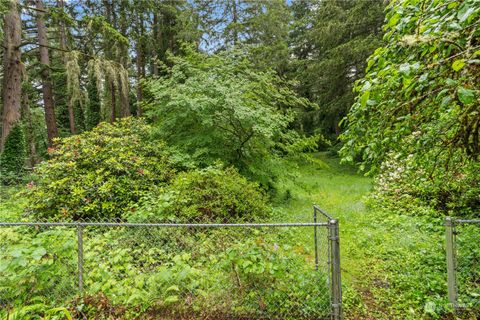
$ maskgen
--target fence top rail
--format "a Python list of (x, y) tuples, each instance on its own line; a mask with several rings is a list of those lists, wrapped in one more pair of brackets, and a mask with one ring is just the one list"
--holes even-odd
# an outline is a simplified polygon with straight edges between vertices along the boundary
[(143, 227), (172, 228), (193, 228), (197, 227), (202, 228), (233, 228), (237, 227), (266, 228), (295, 227), (329, 226), (329, 223), (317, 223), (313, 222), (305, 223), (121, 223), (117, 222), (113, 223), (109, 222), (0, 222), (0, 227), (28, 226), (32, 227), (39, 226), (49, 226), (80, 227)]
[(314, 204), (313, 207), (315, 212), (319, 212), (320, 213), (324, 216), (329, 220), (335, 220), (335, 218), (334, 218), (329, 214), (325, 211), (321, 209), (318, 205)]
[(480, 224), (480, 220), (474, 219), (453, 219), (454, 222), (458, 224)]

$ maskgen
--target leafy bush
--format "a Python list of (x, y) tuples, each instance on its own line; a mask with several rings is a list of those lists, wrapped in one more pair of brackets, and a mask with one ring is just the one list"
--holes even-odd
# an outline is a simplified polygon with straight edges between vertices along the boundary
[[(145, 82), (146, 103), (143, 107), (147, 116), (153, 123), (159, 137), (186, 155), (183, 162), (203, 167), (211, 165), (218, 161), (234, 166), (242, 173), (268, 186), (274, 173), (274, 169), (281, 165), (279, 159), (286, 154), (297, 153), (302, 140), (304, 149), (314, 148), (317, 142), (313, 139), (305, 140), (289, 127), (295, 119), (295, 111), (312, 107), (308, 100), (301, 98), (288, 88), (287, 84), (272, 72), (257, 72), (249, 62), (241, 55), (230, 54), (206, 56), (187, 49), (187, 58), (173, 57), (172, 62), (173, 66), (166, 77)], [(295, 145), (295, 150), (289, 146)]]
[(0, 256), (0, 305), (7, 306), (22, 303), (23, 305), (45, 303), (49, 305), (53, 303), (61, 303), (75, 296), (76, 280), (72, 275), (76, 269), (76, 262), (73, 258), (76, 252), (75, 230), (66, 228), (42, 229), (38, 233), (35, 229), (17, 228), (4, 228), (0, 234), (1, 245)]
[(214, 222), (253, 221), (267, 217), (272, 212), (267, 203), (267, 198), (257, 184), (250, 182), (242, 176), (233, 168), (221, 169), (217, 167), (204, 168), (178, 174), (169, 186), (164, 189), (158, 196), (147, 198), (140, 207), (139, 212), (130, 213), (131, 219), (146, 218), (153, 220), (165, 220), (189, 222)]
[(314, 271), (306, 261), (305, 257), (293, 250), (291, 245), (278, 245), (274, 240), (278, 240), (278, 236), (264, 235), (255, 237), (245, 237), (242, 242), (236, 244), (227, 250), (224, 268), (231, 270), (232, 282), (236, 284), (233, 291), (237, 293), (239, 305), (237, 306), (238, 310), (252, 312), (259, 316), (269, 318), (273, 315), (285, 314), (294, 319), (320, 317), (320, 315), (327, 316), (330, 311), (329, 301), (325, 298), (328, 291), (326, 274)]
[(35, 217), (55, 219), (103, 219), (120, 218), (124, 212), (130, 210), (135, 203), (145, 194), (168, 181), (173, 175), (173, 170), (170, 166), (164, 144), (160, 142), (150, 142), (149, 135), (150, 127), (141, 120), (126, 118), (112, 124), (103, 123), (90, 132), (56, 141), (55, 148), (50, 150), (51, 159), (38, 165), (35, 169), (36, 180), (28, 185), (27, 195), (29, 200), (29, 210)]
[(0, 156), (0, 183), (8, 185), (17, 183), (21, 181), (25, 172), (26, 149), (25, 138), (22, 126), (20, 124), (16, 124), (11, 130), (5, 142), (4, 149)]
[(381, 167), (381, 172), (376, 179), (374, 194), (370, 197), (376, 201), (378, 206), (410, 214), (416, 214), (439, 215), (447, 213), (454, 216), (474, 216), (480, 205), (480, 164), (475, 161), (466, 161), (454, 168), (439, 168), (428, 170), (428, 163), (417, 163), (412, 154), (405, 159), (396, 159), (392, 157), (384, 162)]
[[(281, 232), (277, 229), (215, 229), (205, 233), (199, 229), (189, 234), (188, 229), (162, 228), (157, 229), (88, 227), (84, 229), (84, 298), (77, 297), (76, 229), (63, 227), (38, 229), (15, 227), (0, 233), (0, 301), (7, 311), (18, 310), (29, 311), (33, 314), (40, 314), (54, 306), (65, 306), (77, 316), (90, 317), (115, 314), (117, 318), (152, 318), (175, 319), (212, 318), (270, 318), (275, 315), (286, 314), (292, 319), (301, 318), (317, 318), (328, 315), (330, 310), (326, 274), (315, 270), (306, 246), (299, 243), (292, 245), (292, 233), (288, 231)], [(171, 241), (175, 238), (182, 243), (182, 247)]]
[(478, 49), (479, 33), (477, 26), (480, 2), (474, 0), (456, 1), (447, 4), (443, 1), (433, 1), (420, 10), (417, 0), (390, 1), (386, 23), (385, 46), (378, 48), (368, 61), (366, 77), (355, 85), (358, 96), (347, 119), (348, 127), (342, 137), (345, 143), (340, 153), (348, 161), (359, 159), (362, 169), (368, 169), (373, 173), (378, 173), (384, 162), (398, 161), (402, 182), (392, 186), (389, 192), (402, 193), (425, 202), (444, 212), (451, 210), (461, 210), (464, 215), (480, 208), (480, 178), (478, 172), (478, 160), (480, 156), (479, 84), (480, 75), (478, 64), (480, 53)]

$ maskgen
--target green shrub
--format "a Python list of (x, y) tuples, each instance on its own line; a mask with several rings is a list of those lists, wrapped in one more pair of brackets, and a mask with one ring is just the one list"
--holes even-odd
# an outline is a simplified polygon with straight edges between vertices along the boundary
[(180, 173), (173, 181), (160, 195), (149, 199), (141, 206), (140, 212), (134, 212), (134, 217), (146, 218), (156, 220), (163, 220), (191, 222), (200, 221), (217, 222), (250, 221), (267, 217), (272, 212), (267, 203), (267, 198), (256, 183), (250, 182), (242, 176), (233, 168), (221, 169), (217, 167), (209, 167), (209, 168)]
[(449, 156), (453, 167), (441, 167), (429, 170), (428, 159), (424, 159), (425, 162), (417, 163), (418, 159), (414, 159), (413, 155), (405, 159), (398, 159), (393, 156), (382, 164), (380, 173), (376, 179), (374, 192), (371, 197), (377, 206), (394, 210), (404, 213), (426, 215), (439, 215), (448, 214), (456, 216), (475, 216), (480, 206), (480, 164), (476, 161), (468, 161), (457, 156), (457, 154), (453, 154)]
[(0, 234), (0, 278), (0, 305), (4, 306), (33, 304), (40, 303), (60, 303), (74, 297), (76, 288), (76, 279), (71, 274), (76, 268), (76, 261), (72, 259), (76, 253), (75, 230), (66, 228), (42, 229), (38, 232), (32, 229), (18, 228), (5, 228)]
[(152, 122), (157, 135), (185, 155), (184, 161), (188, 164), (204, 167), (213, 165), (218, 161), (235, 166), (242, 174), (260, 182), (263, 186), (272, 187), (273, 177), (284, 175), (282, 158), (287, 155), (298, 155), (317, 146), (317, 138), (305, 139), (291, 128), (299, 110), (315, 108), (309, 101), (298, 96), (287, 83), (271, 72), (258, 72), (241, 53), (226, 53), (218, 55), (203, 55), (185, 47), (188, 54), (185, 58), (174, 57), (171, 62), (173, 66), (168, 72), (168, 76), (145, 81), (145, 102), (143, 106), (147, 118)]
[(26, 146), (24, 133), (21, 125), (17, 124), (12, 129), (6, 139), (4, 149), (0, 157), (0, 182), (7, 185), (15, 184), (21, 181), (25, 173)]
[(168, 161), (165, 144), (159, 142), (152, 143), (149, 139), (149, 127), (140, 120), (128, 118), (112, 124), (103, 123), (90, 132), (56, 141), (55, 148), (49, 150), (51, 159), (38, 165), (35, 170), (35, 181), (29, 184), (27, 194), (29, 201), (28, 209), (36, 218), (65, 219), (102, 219), (121, 218), (123, 213), (128, 210), (144, 195), (170, 179), (174, 173)]
[(278, 235), (259, 234), (255, 237), (250, 235), (227, 249), (226, 259), (222, 259), (224, 270), (230, 270), (231, 282), (235, 284), (232, 289), (235, 294), (234, 304), (239, 303), (235, 307), (237, 312), (260, 317), (270, 318), (274, 315), (282, 314), (289, 315), (287, 319), (318, 318), (326, 317), (330, 311), (330, 306), (325, 294), (328, 292), (326, 275), (322, 272), (317, 272), (306, 262), (307, 258), (288, 244), (276, 243), (280, 239)]

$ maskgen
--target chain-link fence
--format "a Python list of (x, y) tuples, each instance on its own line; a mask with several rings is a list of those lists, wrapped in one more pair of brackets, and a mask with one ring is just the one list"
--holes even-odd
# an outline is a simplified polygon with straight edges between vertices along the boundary
[(454, 219), (447, 216), (445, 225), (446, 227), (446, 247), (448, 282), (448, 294), (450, 302), (457, 313), (464, 313), (480, 315), (480, 220), (470, 220)]
[(227, 223), (221, 224), (94, 222), (0, 222), (0, 310), (0, 318), (22, 307), (42, 305), (53, 308), (63, 307), (74, 318), (165, 319), (340, 319), (342, 315), (338, 222), (315, 206), (313, 221), (305, 223)]

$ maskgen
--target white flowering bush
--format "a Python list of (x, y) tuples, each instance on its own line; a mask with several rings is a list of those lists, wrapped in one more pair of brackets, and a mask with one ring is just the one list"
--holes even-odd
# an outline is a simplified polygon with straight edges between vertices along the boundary
[(461, 157), (457, 158), (453, 154), (450, 160), (452, 164), (450, 167), (443, 167), (433, 166), (428, 162), (431, 156), (422, 157), (413, 153), (402, 157), (395, 153), (391, 153), (381, 166), (378, 174), (375, 179), (374, 190), (369, 199), (369, 204), (373, 206), (379, 206), (407, 214), (435, 215), (448, 214), (458, 216), (470, 216), (475, 214), (475, 210), (480, 207), (480, 165), (474, 161), (466, 162)]

